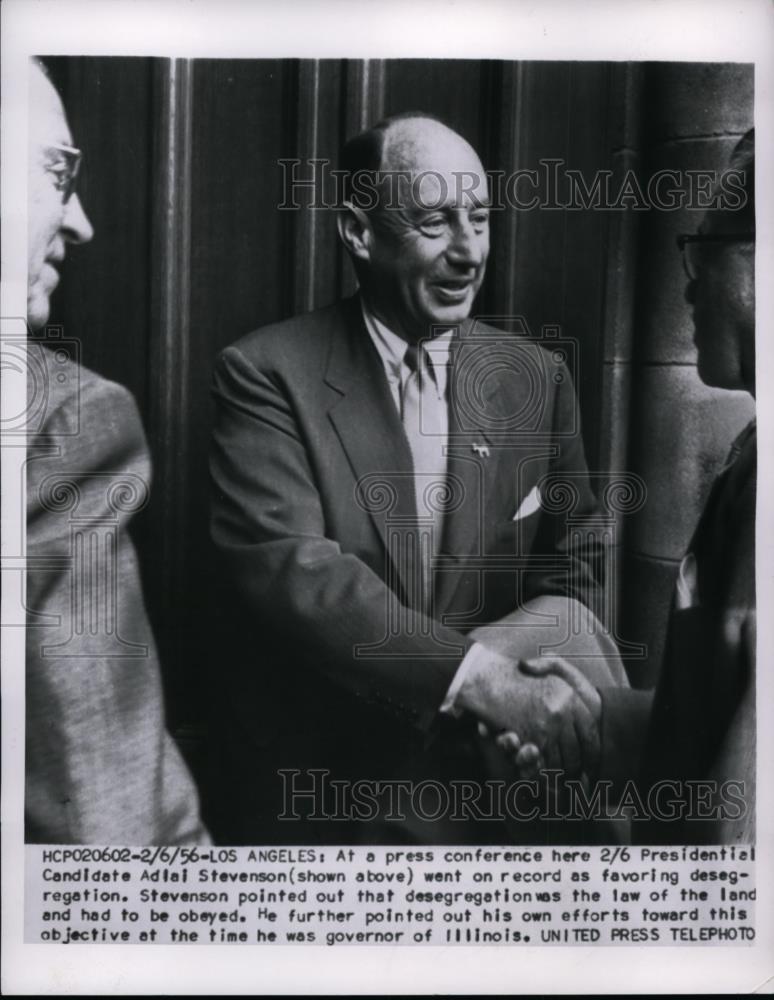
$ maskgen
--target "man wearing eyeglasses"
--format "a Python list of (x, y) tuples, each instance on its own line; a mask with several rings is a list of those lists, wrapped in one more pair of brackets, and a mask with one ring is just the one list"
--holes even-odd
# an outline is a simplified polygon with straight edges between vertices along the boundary
[[(143, 601), (136, 556), (127, 531), (131, 514), (143, 505), (150, 476), (149, 459), (136, 406), (128, 391), (79, 365), (52, 339), (50, 350), (33, 336), (28, 343), (28, 413), (36, 415), (29, 425), (27, 456), (27, 596), (25, 840), (34, 843), (171, 844), (210, 842), (199, 818), (197, 790), (165, 726), (159, 664)], [(28, 325), (35, 331), (45, 326), (68, 247), (90, 241), (94, 232), (74, 188), (81, 156), (72, 140), (60, 98), (39, 62), (31, 69), (29, 98)]]
[[(602, 779), (637, 779), (641, 799), (659, 807), (650, 822), (632, 822), (633, 839), (644, 843), (749, 842), (754, 839), (756, 606), (755, 557), (756, 428), (754, 419), (738, 436), (714, 485), (677, 577), (659, 682), (655, 692), (600, 688), (600, 758), (585, 761), (587, 773)], [(728, 167), (743, 174), (744, 201), (739, 206), (708, 211), (696, 234), (682, 234), (677, 240), (688, 282), (684, 296), (693, 309), (698, 375), (707, 386), (755, 394), (755, 212), (754, 129), (737, 144)], [(569, 683), (584, 684), (575, 667), (563, 660), (547, 658), (527, 666), (537, 675), (556, 672)], [(508, 733), (499, 739), (505, 749), (512, 740), (523, 775), (529, 775), (543, 763), (535, 746), (518, 747), (518, 737)], [(696, 782), (696, 800), (686, 802), (687, 782)], [(647, 799), (659, 788), (658, 798)]]
[[(679, 572), (669, 624), (665, 654), (642, 756), (642, 787), (646, 790), (663, 781), (691, 779), (716, 782), (716, 788), (683, 824), (654, 822), (634, 834), (641, 841), (671, 842), (677, 837), (688, 842), (747, 842), (754, 841), (756, 612), (755, 567), (756, 424), (754, 420), (739, 434), (711, 491)], [(754, 130), (749, 130), (734, 150), (729, 167), (742, 173), (745, 203), (735, 210), (719, 209), (707, 213), (696, 235), (680, 238), (687, 277), (686, 299), (693, 309), (698, 375), (707, 386), (755, 394), (755, 174)]]

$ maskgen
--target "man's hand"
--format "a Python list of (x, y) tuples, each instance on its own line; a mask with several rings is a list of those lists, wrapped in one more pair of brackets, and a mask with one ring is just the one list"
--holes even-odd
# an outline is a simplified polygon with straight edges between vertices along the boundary
[[(535, 747), (543, 767), (561, 769), (570, 774), (580, 773), (589, 758), (596, 760), (599, 753), (599, 738), (597, 724), (599, 713), (599, 696), (593, 687), (580, 675), (585, 684), (580, 683), (573, 672), (575, 668), (565, 671), (563, 660), (550, 660), (550, 665), (536, 660), (521, 670), (505, 657), (492, 653), (491, 657), (482, 658), (468, 673), (457, 697), (457, 704), (476, 715), (492, 731), (506, 730), (511, 732), (511, 748), (518, 739), (517, 766), (522, 766), (535, 757)], [(572, 683), (563, 677), (565, 672)]]
[[(594, 721), (596, 736), (582, 748), (582, 765), (580, 769), (587, 774), (593, 774), (599, 763), (599, 725), (601, 714), (601, 699), (599, 693), (577, 667), (560, 657), (543, 657), (521, 663), (520, 668), (522, 672), (534, 677), (544, 677), (549, 674), (555, 675), (571, 686), (588, 710)], [(515, 763), (521, 778), (533, 778), (545, 766), (555, 766), (548, 762), (556, 758), (556, 749), (544, 753), (536, 743), (522, 740), (517, 732), (511, 730), (500, 733), (496, 738), (497, 746)]]

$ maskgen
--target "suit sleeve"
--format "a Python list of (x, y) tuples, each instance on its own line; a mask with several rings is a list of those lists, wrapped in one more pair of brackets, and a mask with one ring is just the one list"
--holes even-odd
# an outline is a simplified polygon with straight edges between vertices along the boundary
[(27, 493), (27, 543), (26, 784), (25, 817), (27, 842), (50, 843), (158, 844), (209, 843), (209, 838), (200, 821), (196, 789), (178, 750), (165, 728), (162, 687), (156, 650), (143, 599), (135, 551), (128, 533), (128, 523), (149, 482), (149, 463), (138, 414), (130, 393), (83, 370), (80, 392), (58, 405), (45, 426), (45, 443), (32, 442), (28, 452)]
[(616, 788), (639, 774), (646, 733), (653, 702), (653, 690), (637, 690), (624, 686), (599, 688), (602, 704), (600, 731), (601, 751), (598, 778), (611, 781)]
[(326, 536), (324, 509), (304, 445), (301, 428), (279, 379), (258, 369), (234, 346), (221, 355), (214, 374), (216, 414), (211, 463), (213, 494), (212, 534), (230, 580), (248, 614), (279, 637), (289, 658), (296, 658), (325, 674), (332, 682), (368, 704), (387, 706), (415, 727), (426, 731), (433, 721), (470, 640), (400, 604), (392, 590), (357, 555), (343, 551), (337, 541)]
[(525, 585), (525, 602), (544, 595), (559, 595), (574, 599), (592, 610), (601, 621), (605, 622), (603, 597), (605, 544), (602, 539), (598, 504), (590, 484), (582, 438), (578, 405), (569, 372), (563, 367), (555, 396), (552, 430), (556, 455), (541, 486), (542, 511), (540, 524), (531, 554), (545, 559), (536, 559), (537, 569), (527, 574)]

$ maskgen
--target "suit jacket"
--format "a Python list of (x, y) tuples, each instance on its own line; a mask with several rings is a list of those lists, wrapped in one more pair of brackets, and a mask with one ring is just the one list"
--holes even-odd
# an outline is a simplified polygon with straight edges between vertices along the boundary
[[(695, 587), (690, 606), (680, 607), (675, 599), (670, 615), (663, 659), (656, 691), (603, 690), (602, 731), (603, 763), (601, 777), (621, 780), (639, 777), (639, 789), (645, 812), (655, 811), (652, 821), (633, 821), (632, 838), (641, 843), (751, 842), (754, 838), (755, 760), (755, 637), (756, 633), (755, 550), (756, 435), (754, 422), (737, 438), (726, 466), (715, 482), (689, 548), (695, 564)], [(716, 781), (718, 792), (697, 802), (687, 783)], [(650, 792), (659, 782), (676, 782), (657, 799)], [(743, 782), (745, 791), (718, 791), (724, 782)], [(690, 820), (680, 813), (689, 807), (694, 813)]]
[(232, 805), (230, 836), (260, 842), (260, 837), (306, 839), (295, 827), (272, 822), (283, 804), (276, 768), (330, 767), (336, 777), (402, 778), (420, 760), (429, 776), (441, 771), (438, 710), (477, 625), (492, 622), (540, 594), (562, 594), (595, 606), (602, 551), (593, 534), (595, 501), (588, 483), (573, 386), (561, 358), (532, 341), (468, 321), (454, 336), (451, 352), (448, 475), (450, 495), (440, 553), (434, 567), (434, 607), (428, 617), (408, 604), (405, 553), (412, 543), (411, 522), (415, 508), (411, 453), (378, 355), (365, 328), (356, 298), (249, 334), (221, 353), (214, 373), (216, 416), (211, 465), (213, 484), (212, 533), (233, 598), (230, 628), (238, 642), (230, 663), (218, 662), (227, 690), (222, 737)]
[(135, 552), (128, 533), (131, 518), (145, 503), (150, 480), (150, 463), (135, 403), (127, 390), (70, 361), (63, 351), (54, 352), (30, 343), (30, 412), (39, 414), (27, 442), (27, 490), (26, 837), (28, 843), (173, 844), (210, 842), (200, 820), (196, 788), (165, 726), (161, 679), (154, 641), (144, 605)]
[[(643, 758), (643, 784), (645, 791), (657, 781), (715, 781), (718, 787), (708, 808), (707, 799), (691, 806), (692, 816), (682, 821), (655, 822), (635, 835), (641, 840), (660, 842), (754, 841), (755, 722), (755, 509), (757, 452), (754, 422), (741, 434), (732, 450), (732, 459), (715, 482), (689, 549), (696, 559), (696, 594), (692, 607), (672, 611), (663, 666), (654, 701)], [(725, 781), (743, 782), (743, 791), (736, 790), (733, 803), (719, 788)]]

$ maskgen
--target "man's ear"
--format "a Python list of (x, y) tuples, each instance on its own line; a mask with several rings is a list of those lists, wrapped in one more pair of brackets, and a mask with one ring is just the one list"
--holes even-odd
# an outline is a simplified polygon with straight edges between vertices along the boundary
[(365, 212), (348, 202), (344, 202), (337, 216), (337, 225), (340, 238), (353, 258), (368, 262), (370, 258), (373, 238), (373, 234), (369, 220)]

